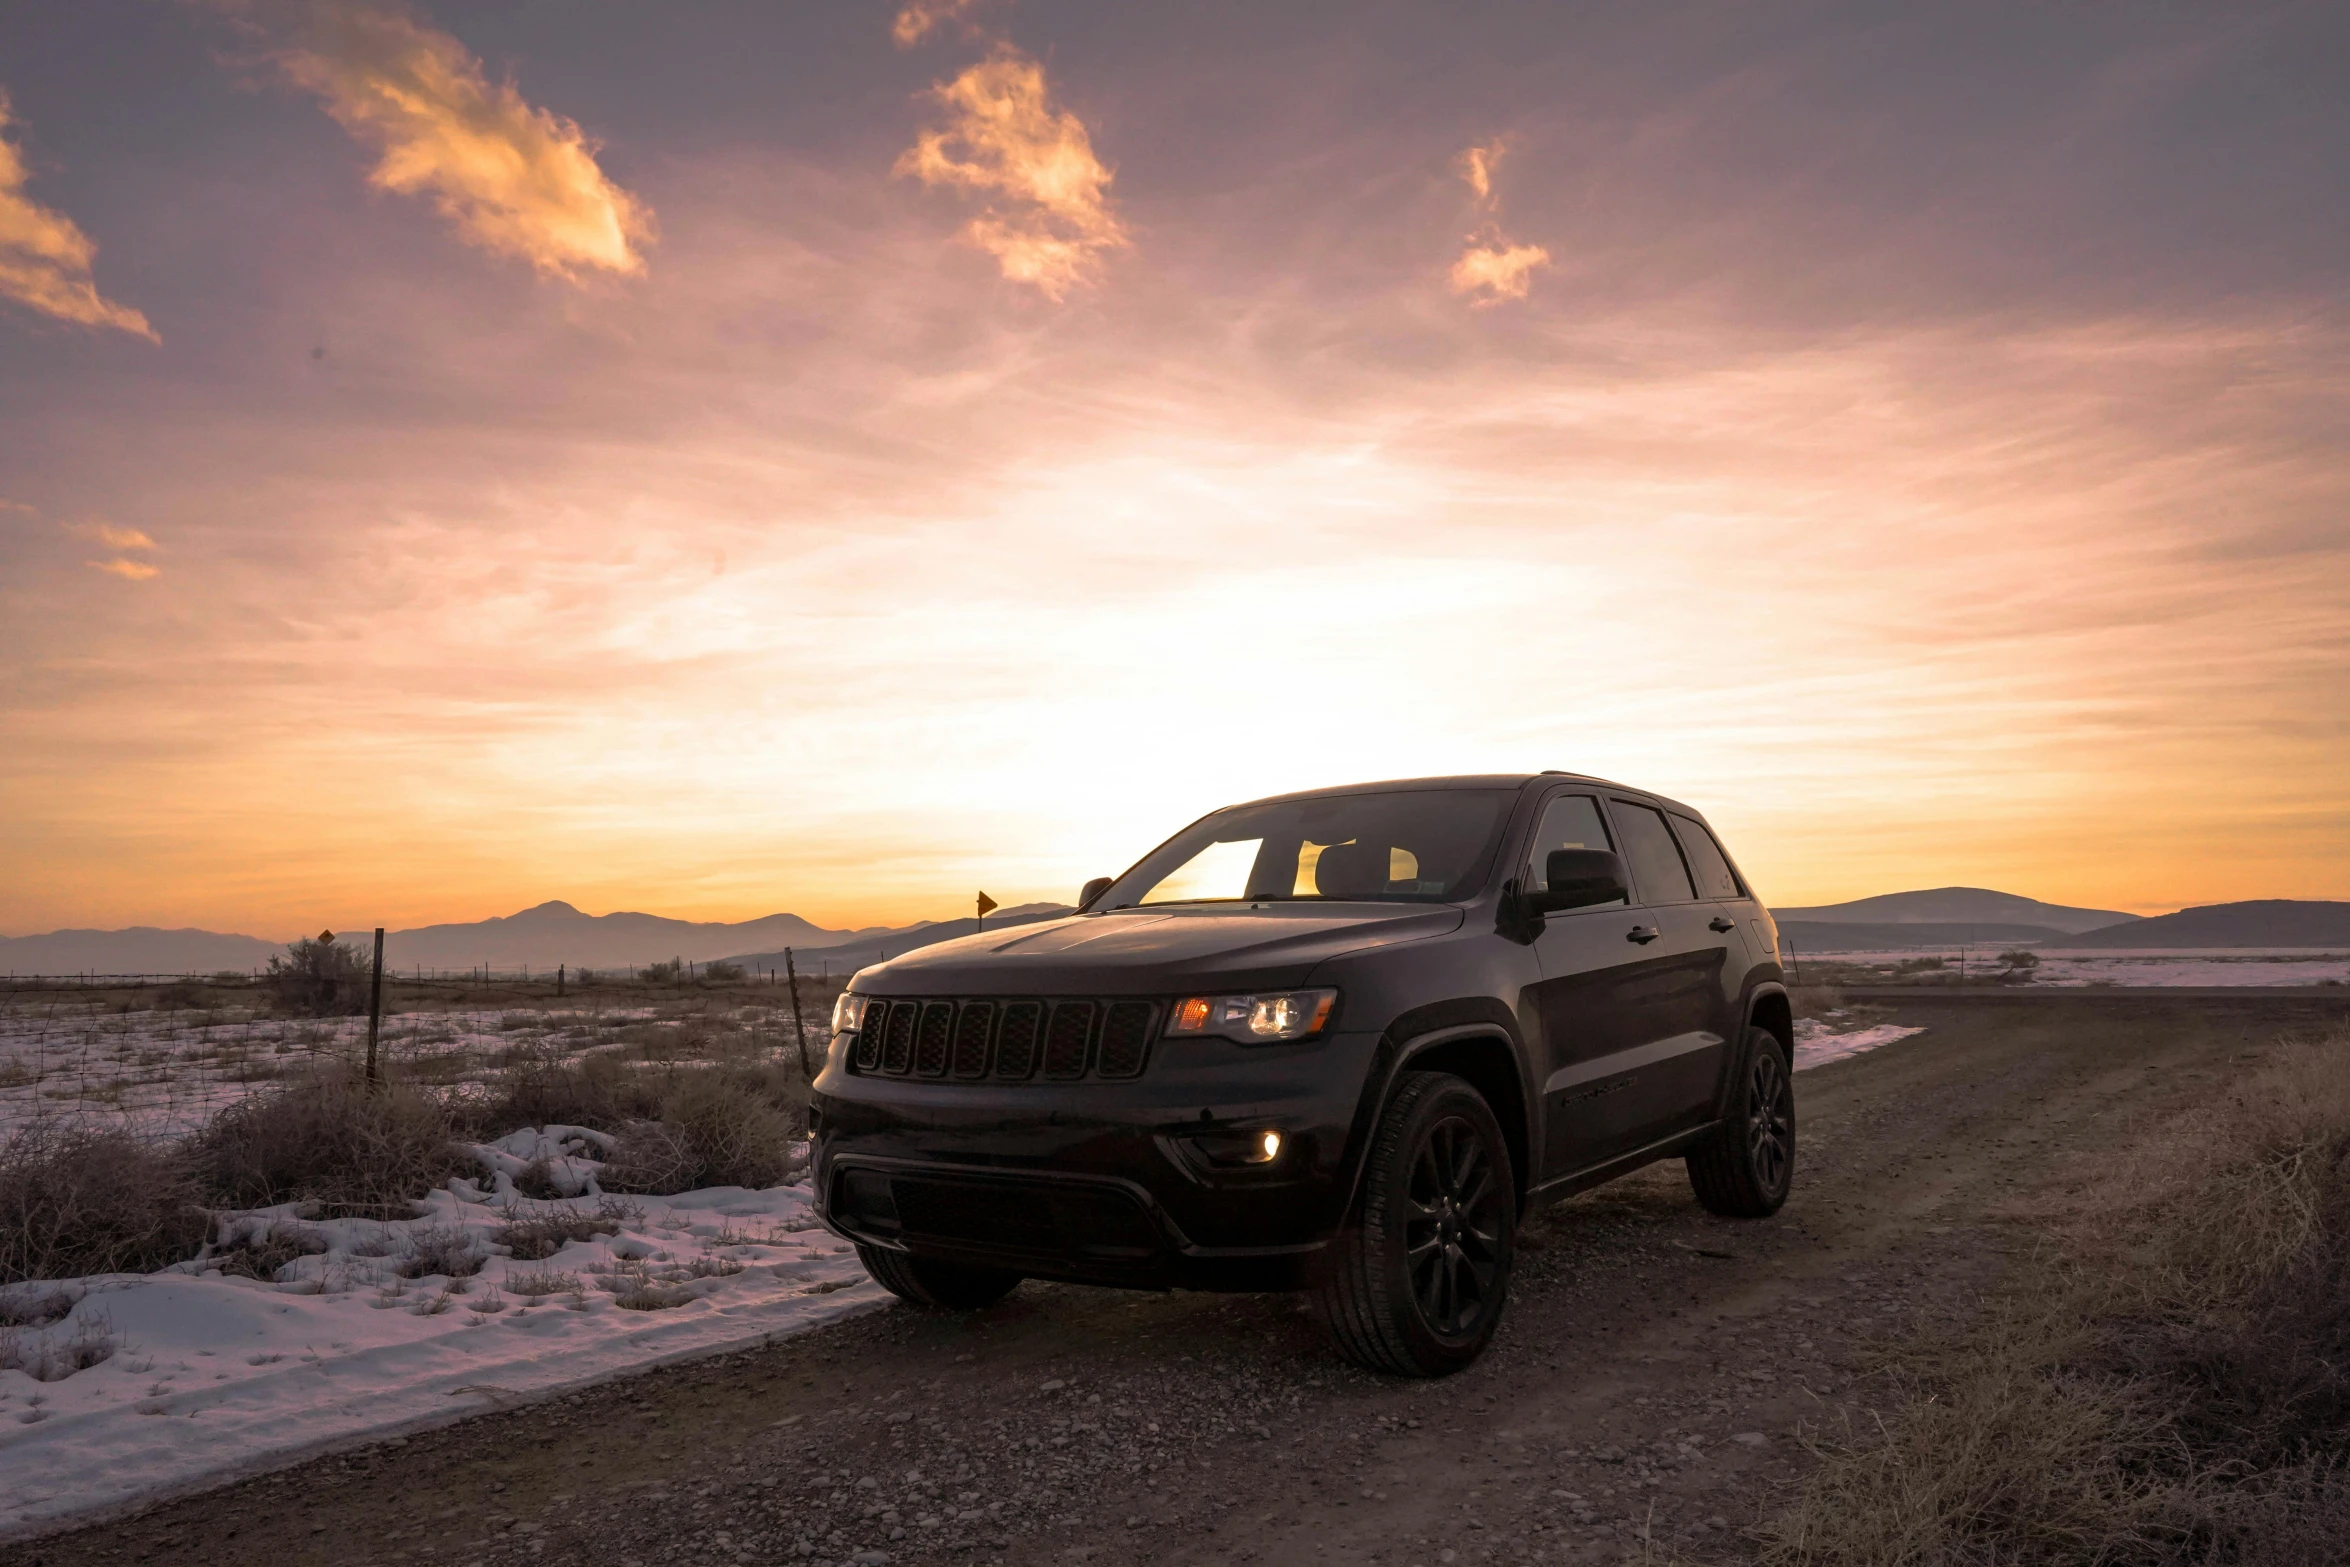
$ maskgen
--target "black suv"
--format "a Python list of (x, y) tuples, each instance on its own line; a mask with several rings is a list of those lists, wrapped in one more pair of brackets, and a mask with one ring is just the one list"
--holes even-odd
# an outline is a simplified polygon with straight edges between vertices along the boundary
[(1282, 796), (1216, 811), (1166, 842), (1121, 876), (1087, 884), (1075, 915), (939, 943), (859, 972), (841, 998), (811, 1111), (818, 1210), (892, 1292), (937, 1307), (986, 1306), (1027, 1276), (1140, 1288), (1311, 1289), (1343, 1350), (1367, 1365), (1404, 1374), (1443, 1375), (1472, 1361), (1497, 1327), (1522, 1213), (1660, 1159), (1682, 1157), (1699, 1201), (1725, 1216), (1766, 1217), (1787, 1199), (1793, 1166), (1792, 1026), (1772, 922), (1696, 811), (1595, 778), (1549, 773), (1396, 781)]

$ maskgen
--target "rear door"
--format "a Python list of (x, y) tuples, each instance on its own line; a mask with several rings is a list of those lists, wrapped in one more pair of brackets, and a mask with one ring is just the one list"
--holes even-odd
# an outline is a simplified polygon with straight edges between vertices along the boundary
[[(1532, 994), (1537, 1075), (1542, 1086), (1544, 1141), (1541, 1176), (1550, 1179), (1599, 1163), (1630, 1146), (1635, 1130), (1629, 1092), (1634, 1082), (1631, 1065), (1665, 1021), (1645, 1008), (1639, 979), (1646, 953), (1628, 937), (1639, 922), (1628, 901), (1549, 914), (1534, 944), (1542, 975)], [(1517, 872), (1522, 888), (1541, 891), (1548, 852), (1564, 848), (1617, 849), (1596, 792), (1565, 791), (1551, 796), (1538, 814), (1536, 830)]]
[(1727, 1050), (1725, 990), (1732, 967), (1734, 926), (1716, 906), (1701, 900), (1688, 863), (1661, 810), (1646, 802), (1610, 795), (1607, 808), (1630, 872), (1644, 933), (1635, 973), (1629, 979), (1632, 1006), (1650, 1021), (1649, 1038), (1630, 1067), (1624, 1112), (1630, 1146), (1642, 1146), (1712, 1119)]

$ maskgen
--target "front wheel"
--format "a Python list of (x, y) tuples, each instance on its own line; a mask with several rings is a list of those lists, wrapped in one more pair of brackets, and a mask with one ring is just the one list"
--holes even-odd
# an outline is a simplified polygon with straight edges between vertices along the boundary
[(942, 1263), (885, 1248), (858, 1244), (856, 1253), (869, 1274), (886, 1288), (909, 1303), (947, 1310), (973, 1310), (992, 1305), (1011, 1292), (1022, 1279), (1018, 1273)]
[(1727, 1217), (1758, 1218), (1777, 1213), (1791, 1190), (1795, 1145), (1795, 1113), (1791, 1079), (1784, 1047), (1775, 1035), (1760, 1027), (1749, 1027), (1744, 1062), (1731, 1095), (1727, 1113), (1712, 1139), (1685, 1158), (1689, 1179), (1699, 1202), (1713, 1213)]
[(1408, 1075), (1387, 1104), (1372, 1142), (1358, 1209), (1335, 1243), (1330, 1273), (1315, 1295), (1317, 1308), (1344, 1354), (1371, 1369), (1407, 1376), (1440, 1377), (1467, 1367), (1485, 1349), (1501, 1318), (1514, 1254), (1515, 1192), (1507, 1145), (1489, 1105), (1466, 1081), (1446, 1073)]

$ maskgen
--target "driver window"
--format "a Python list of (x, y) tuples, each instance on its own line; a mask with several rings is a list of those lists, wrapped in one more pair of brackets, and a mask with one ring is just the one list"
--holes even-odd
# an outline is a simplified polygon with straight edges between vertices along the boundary
[(1547, 890), (1546, 867), (1548, 853), (1561, 849), (1587, 849), (1610, 850), (1614, 848), (1595, 798), (1585, 795), (1561, 795), (1551, 800), (1544, 809), (1532, 843), (1522, 885), (1531, 891)]

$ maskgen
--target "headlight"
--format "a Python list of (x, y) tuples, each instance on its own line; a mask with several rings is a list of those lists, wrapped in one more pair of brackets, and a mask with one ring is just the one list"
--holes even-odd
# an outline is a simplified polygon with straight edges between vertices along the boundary
[(1251, 1043), (1293, 1040), (1313, 1034), (1325, 1025), (1334, 1007), (1338, 992), (1330, 988), (1285, 993), (1185, 998), (1171, 1010), (1167, 1032), (1172, 1035), (1214, 1035)]
[(833, 1033), (853, 1031), (859, 1029), (869, 998), (845, 991), (837, 999), (832, 1022)]

